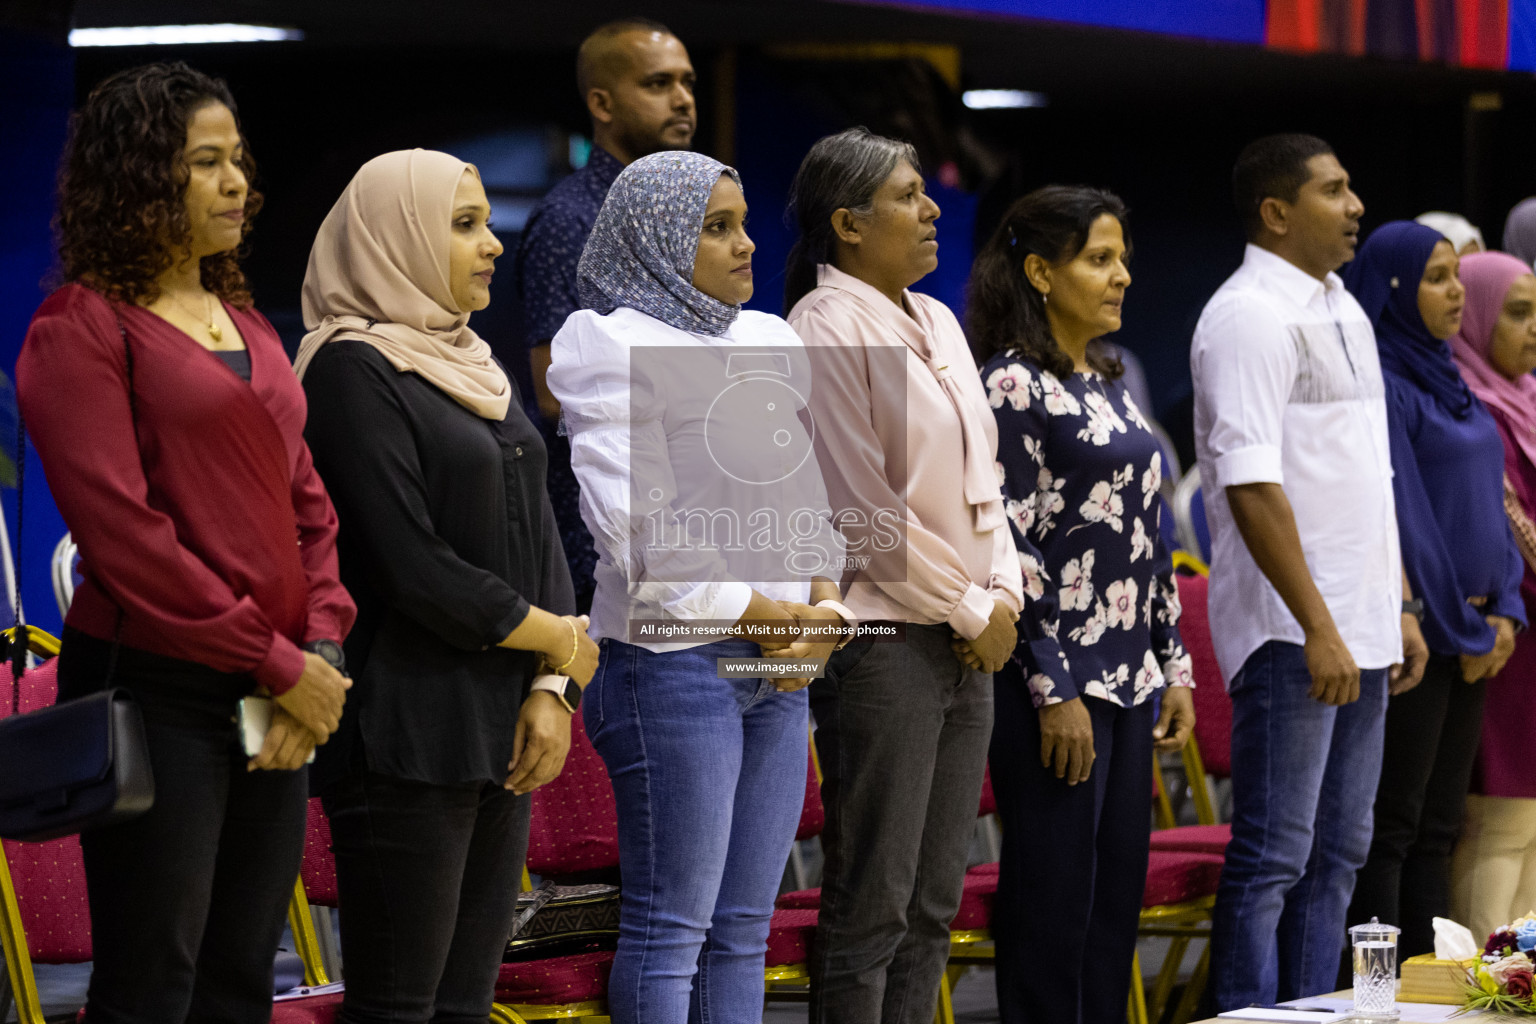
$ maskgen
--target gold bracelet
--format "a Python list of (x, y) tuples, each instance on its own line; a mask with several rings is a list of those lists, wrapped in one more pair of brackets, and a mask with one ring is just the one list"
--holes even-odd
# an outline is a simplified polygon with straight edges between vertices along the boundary
[(577, 630), (574, 622), (567, 618), (563, 620), (571, 627), (572, 637), (572, 650), (571, 654), (565, 662), (560, 665), (553, 668), (553, 671), (558, 674), (564, 674), (565, 670), (572, 664), (577, 656), (579, 645), (579, 639)]

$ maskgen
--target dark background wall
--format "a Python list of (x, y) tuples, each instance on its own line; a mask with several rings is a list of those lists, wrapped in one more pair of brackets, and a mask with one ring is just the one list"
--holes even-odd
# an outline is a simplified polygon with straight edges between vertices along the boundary
[[(915, 139), (941, 206), (941, 271), (922, 287), (960, 306), (971, 254), (1010, 200), (1047, 182), (1084, 182), (1112, 188), (1131, 206), (1136, 256), (1121, 342), (1145, 363), (1159, 417), (1188, 448), (1188, 341), (1203, 301), (1240, 260), (1242, 243), (1227, 191), (1231, 160), (1248, 139), (1277, 129), (1315, 132), (1333, 142), (1365, 202), (1367, 227), (1434, 208), (1467, 213), (1496, 245), (1506, 209), (1536, 189), (1536, 81), (1530, 75), (1336, 56), (1293, 56), (1260, 49), (1058, 24), (801, 0), (779, 3), (654, 0), (644, 12), (667, 22), (688, 45), (701, 76), (699, 148), (736, 164), (744, 176), (758, 251), (758, 308), (779, 311), (788, 232), (782, 218), (788, 182), (810, 141), (855, 122)], [(41, 43), (39, 34), (0, 29), (0, 173), (6, 233), (25, 220), (26, 244), (0, 241), (0, 361), (12, 367), (28, 310), (41, 300), (48, 176), (60, 141), (66, 79), (76, 99), (114, 70), (153, 59), (183, 59), (230, 81), (258, 163), (268, 206), (258, 221), (247, 265), (259, 303), (293, 346), (300, 332), (298, 293), (313, 232), (357, 166), (380, 151), (412, 146), (463, 149), (498, 133), (542, 140), (540, 171), (508, 187), (523, 202), (568, 171), (569, 136), (587, 129), (571, 78), (575, 46), (587, 29), (636, 5), (463, 2), (455, 5), (227, 0), (194, 4), (164, 0), (125, 5), (83, 0), (74, 7), (77, 24), (247, 20), (298, 25), (310, 33), (303, 44), (68, 50)], [(953, 86), (1025, 88), (1048, 95), (1048, 107), (1014, 111), (969, 111)], [(510, 335), (509, 274), (501, 273), (491, 307), (476, 326), (505, 352)], [(935, 64), (901, 52), (845, 49), (869, 41), (947, 46)]]

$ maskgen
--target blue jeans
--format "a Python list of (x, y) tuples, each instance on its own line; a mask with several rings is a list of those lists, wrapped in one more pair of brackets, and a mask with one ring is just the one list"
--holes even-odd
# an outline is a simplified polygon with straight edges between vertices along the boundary
[(582, 701), (592, 743), (607, 767), (616, 795), (622, 877), (620, 937), (609, 985), (609, 1006), (613, 1024), (730, 1024), (762, 1018), (764, 957), (773, 907), (802, 808), (807, 767), (808, 703), (806, 691), (779, 693), (768, 679), (718, 679), (717, 657), (758, 657), (758, 645), (735, 640), (661, 653), (604, 638), (600, 666)]
[(1220, 1011), (1326, 993), (1334, 989), (1341, 951), (1346, 941), (1346, 915), (1357, 871), (1368, 855), (1372, 833), (1372, 808), (1380, 773), (1387, 694), (1386, 669), (1361, 671), (1360, 700), (1339, 708), (1309, 698), (1311, 679), (1301, 646), (1272, 640), (1254, 652), (1231, 682), (1233, 826), (1214, 913), (1212, 944), (1213, 997)]

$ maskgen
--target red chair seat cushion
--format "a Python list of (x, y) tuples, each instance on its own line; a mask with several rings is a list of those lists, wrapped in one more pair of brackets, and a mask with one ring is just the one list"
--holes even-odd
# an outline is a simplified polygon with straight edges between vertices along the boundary
[(1143, 902), (1143, 908), (1184, 902), (1215, 895), (1223, 862), (1223, 857), (1193, 852), (1155, 850), (1150, 853)]
[[(960, 909), (951, 925), (953, 930), (969, 930), (989, 927), (992, 904), (996, 893), (999, 863), (993, 862), (974, 866), (968, 870)], [(783, 894), (775, 901), (779, 910), (817, 910), (821, 903), (821, 888), (812, 888)]]
[(271, 1024), (332, 1024), (336, 1019), (345, 995), (338, 992), (304, 998), (274, 1003), (271, 1018)]
[(778, 909), (785, 910), (818, 910), (821, 902), (821, 887), (807, 889), (789, 892), (778, 897), (775, 904)]
[(772, 917), (765, 962), (767, 968), (807, 962), (809, 946), (817, 926), (818, 912), (813, 909), (781, 909), (775, 911)]
[[(274, 1003), (270, 1024), (333, 1024), (343, 1002), (344, 994), (338, 992)], [(82, 1006), (75, 1018), (78, 1024), (85, 1024), (85, 1010)]]
[(1227, 824), (1183, 826), (1154, 830), (1151, 835), (1151, 850), (1201, 853), (1223, 857), (1226, 848), (1231, 839), (1231, 826)]
[(526, 962), (503, 964), (500, 969), (495, 992), (495, 1000), (502, 1003), (552, 1005), (599, 1000), (606, 996), (608, 978), (614, 956), (613, 951), (600, 951)]
[(978, 810), (978, 817), (984, 817), (997, 813), (997, 803), (990, 776), (990, 768), (988, 764), (984, 769), (983, 785)]
[(967, 872), (960, 908), (950, 926), (953, 931), (965, 931), (989, 928), (999, 875), (994, 871), (979, 871), (974, 869)]

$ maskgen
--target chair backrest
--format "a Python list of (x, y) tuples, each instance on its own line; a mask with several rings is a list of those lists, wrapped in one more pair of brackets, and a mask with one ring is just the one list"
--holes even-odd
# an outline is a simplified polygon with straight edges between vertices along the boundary
[(1176, 578), (1181, 608), (1179, 627), (1186, 650), (1190, 654), (1195, 685), (1193, 693), (1196, 715), (1195, 736), (1206, 772), (1218, 778), (1229, 777), (1231, 772), (1231, 735), (1232, 715), (1230, 699), (1226, 692), (1216, 658), (1209, 619), (1207, 579), (1203, 576), (1178, 574)]
[(310, 903), (331, 907), (337, 906), (339, 901), (335, 862), (328, 819), (325, 815), (320, 798), (311, 798), (308, 803), (305, 845), (300, 874), (306, 898)]
[(1162, 774), (1162, 764), (1158, 754), (1155, 750), (1152, 755), (1152, 797), (1154, 824), (1154, 829), (1164, 829), (1174, 827), (1177, 823), (1170, 798), (1167, 791), (1167, 786)]
[[(1162, 470), (1161, 474), (1164, 482), (1169, 485), (1169, 491), (1183, 476), (1183, 469), (1176, 445), (1164, 427), (1154, 419), (1147, 417), (1147, 423), (1150, 430), (1157, 439), (1163, 456)], [(1143, 407), (1144, 414), (1148, 411)]]
[(1209, 526), (1206, 516), (1202, 489), (1197, 489), (1191, 494), (1189, 509), (1190, 521), (1196, 543), (1203, 559), (1208, 563), (1212, 557), (1212, 547)]
[(56, 546), (52, 558), (52, 581), (56, 600), (61, 616), (67, 616), (74, 592), (80, 581), (78, 548), (67, 530)]
[(990, 776), (990, 764), (985, 764), (984, 769), (983, 783), (977, 817), (985, 817), (997, 813), (997, 803)]
[(1175, 488), (1168, 488), (1169, 494), (1159, 494), (1158, 500), (1161, 507), (1158, 522), (1158, 529), (1165, 548), (1169, 552), (1184, 550), (1182, 540), (1179, 534), (1177, 518), (1174, 514), (1171, 502), (1171, 495)]
[(9, 628), (16, 625), (16, 576), (14, 559), (4, 514), (0, 516), (0, 569), (4, 574), (4, 584), (5, 608), (0, 610), (0, 628)]
[[(9, 885), (3, 897), (17, 906), (30, 958), (39, 963), (80, 963), (92, 958), (90, 920), (83, 863), (77, 836), (71, 836), (40, 843), (3, 842), (4, 853), (9, 872)], [(56, 660), (49, 660), (21, 677), (21, 711), (33, 711), (53, 704), (57, 695)], [(10, 691), (10, 664), (0, 662), (0, 683), (6, 691)], [(10, 712), (11, 696), (7, 692), (0, 707), (7, 716)]]
[(1173, 509), (1180, 545), (1186, 549), (1199, 555), (1208, 564), (1211, 556), (1209, 531), (1205, 516), (1199, 465), (1191, 467), (1178, 483), (1174, 494)]
[(617, 866), (619, 861), (616, 805), (612, 787), (605, 767), (586, 734), (580, 708), (572, 719), (572, 742), (561, 775), (533, 793), (527, 868), (533, 873), (558, 878), (565, 875)]
[(821, 797), (814, 751), (808, 751), (806, 785), (802, 812), (795, 839), (800, 841), (819, 836), (825, 825), (825, 809)]

